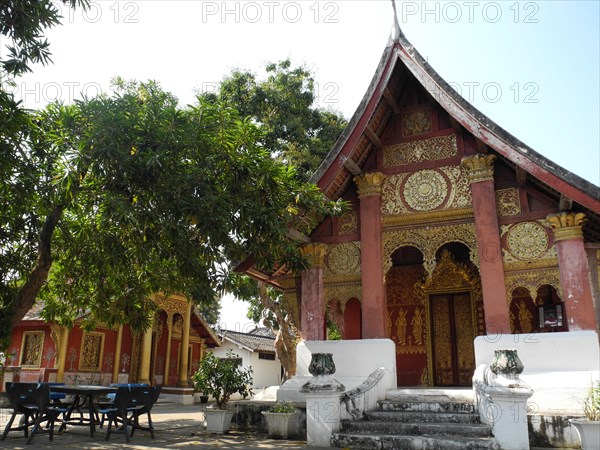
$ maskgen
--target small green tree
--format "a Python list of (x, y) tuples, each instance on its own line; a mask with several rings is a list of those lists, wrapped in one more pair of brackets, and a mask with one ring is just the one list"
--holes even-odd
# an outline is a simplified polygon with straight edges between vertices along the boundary
[(207, 353), (205, 357), (201, 360), (197, 370), (192, 377), (195, 390), (206, 395), (212, 396), (215, 400), (218, 409), (225, 409), (232, 395), (236, 393), (240, 394), (244, 399), (253, 393), (250, 386), (252, 383), (252, 369), (243, 367), (238, 361), (239, 356), (229, 349), (225, 358), (218, 358), (212, 353)]
[[(274, 157), (297, 168), (297, 176), (304, 180), (308, 180), (334, 145), (347, 123), (343, 116), (333, 111), (317, 106), (317, 87), (314, 74), (304, 66), (294, 66), (289, 58), (275, 63), (267, 63), (263, 76), (241, 70), (235, 70), (222, 81), (217, 92), (203, 94), (204, 98), (212, 101), (219, 100), (237, 109), (243, 117), (248, 117), (261, 126), (264, 133), (261, 138), (262, 145), (270, 150)], [(259, 282), (238, 277), (232, 283), (229, 290), (239, 298), (250, 302), (249, 317), (256, 322), (261, 321), (276, 333), (275, 348), (284, 369), (284, 380), (295, 374), (297, 333), (299, 327), (298, 318), (293, 315), (291, 305), (286, 305), (281, 293)]]

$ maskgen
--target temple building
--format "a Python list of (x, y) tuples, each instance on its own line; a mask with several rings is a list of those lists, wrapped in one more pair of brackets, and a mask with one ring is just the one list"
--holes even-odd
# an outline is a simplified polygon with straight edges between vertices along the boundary
[(287, 273), (284, 267), (267, 274), (255, 267), (239, 266), (243, 271), (283, 291), (289, 307), (295, 314), (305, 341), (325, 341), (327, 319), (337, 324), (345, 339), (391, 338), (395, 343), (398, 386), (470, 386), (475, 366), (474, 340), (477, 336), (522, 335), (599, 329), (600, 188), (548, 160), (490, 120), (455, 92), (405, 38), (397, 24), (365, 95), (351, 121), (312, 179), (329, 200), (345, 199), (352, 207), (341, 216), (324, 219), (308, 237), (293, 233), (303, 244), (312, 267), (300, 274)]
[(155, 295), (153, 299), (157, 307), (151, 327), (144, 332), (136, 332), (127, 325), (112, 327), (99, 325), (92, 331), (87, 331), (81, 326), (85, 316), (77, 318), (72, 329), (44, 321), (40, 314), (43, 305), (37, 303), (15, 328), (12, 333), (4, 381), (20, 381), (29, 382), (46, 381), (73, 384), (145, 383), (163, 386), (163, 397), (173, 396), (173, 400), (184, 402), (192, 401), (189, 379), (207, 349), (221, 346), (221, 341), (185, 297), (175, 294), (169, 296)]

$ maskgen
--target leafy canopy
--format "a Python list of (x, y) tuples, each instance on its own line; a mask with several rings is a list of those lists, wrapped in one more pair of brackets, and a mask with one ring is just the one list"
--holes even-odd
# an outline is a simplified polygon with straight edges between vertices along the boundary
[[(200, 303), (211, 303), (227, 278), (228, 264), (253, 254), (259, 266), (268, 269), (282, 263), (297, 271), (307, 264), (298, 251), (298, 244), (287, 238), (288, 225), (304, 211), (310, 218), (335, 211), (339, 205), (325, 201), (315, 186), (300, 182), (293, 169), (273, 159), (262, 143), (263, 133), (251, 120), (243, 119), (236, 110), (218, 101), (201, 100), (195, 106), (180, 108), (176, 99), (154, 82), (142, 83), (117, 80), (114, 94), (77, 102), (72, 105), (52, 105), (32, 115), (28, 144), (20, 148), (20, 157), (7, 165), (0, 182), (0, 283), (3, 310), (29, 309), (38, 293), (28, 287), (39, 273), (41, 248), (46, 248), (50, 260), (40, 293), (46, 302), (45, 318), (70, 325), (75, 315), (90, 311), (90, 317), (109, 324), (120, 323), (144, 326), (154, 306), (148, 299), (155, 292), (182, 292)], [(312, 225), (309, 219), (298, 224), (308, 230)], [(11, 331), (4, 323), (3, 335)], [(13, 320), (21, 317), (13, 311)]]
[(206, 99), (218, 99), (237, 109), (243, 117), (250, 117), (264, 129), (262, 144), (283, 161), (292, 164), (298, 168), (298, 174), (307, 181), (332, 148), (347, 122), (342, 116), (334, 112), (316, 106), (318, 92), (313, 73), (304, 66), (292, 67), (292, 62), (288, 59), (275, 63), (268, 63), (265, 68), (265, 78), (259, 79), (256, 74), (247, 71), (235, 70), (222, 81), (217, 92), (203, 94)]

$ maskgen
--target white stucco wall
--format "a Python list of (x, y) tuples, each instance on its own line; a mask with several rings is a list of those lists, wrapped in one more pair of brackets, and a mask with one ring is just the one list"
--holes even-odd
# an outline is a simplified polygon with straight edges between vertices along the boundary
[(274, 361), (270, 360), (259, 359), (258, 351), (251, 354), (251, 363), (253, 370), (254, 388), (260, 389), (281, 384), (281, 365), (277, 357)]
[(395, 343), (389, 339), (363, 339), (361, 340), (319, 341), (301, 341), (296, 348), (297, 362), (296, 376), (285, 382), (277, 392), (277, 400), (300, 402), (305, 402), (305, 395), (299, 392), (300, 387), (312, 377), (308, 369), (313, 353), (332, 353), (336, 370), (333, 377), (344, 385), (346, 390), (351, 390), (366, 380), (369, 375), (377, 369), (382, 368), (387, 371), (381, 382), (382, 390), (396, 388), (396, 362)]
[(477, 366), (484, 364), (489, 366), (494, 358), (494, 349), (517, 349), (518, 355), (524, 366), (524, 370), (521, 377), (535, 392), (528, 402), (530, 414), (546, 413), (581, 414), (581, 401), (585, 396), (593, 380), (598, 380), (600, 376), (600, 352), (598, 334), (593, 331), (572, 331), (570, 332), (480, 336), (475, 339), (475, 353)]
[(220, 358), (226, 358), (229, 350), (231, 350), (241, 358), (244, 367), (252, 367), (253, 373), (253, 383), (252, 388), (255, 390), (264, 388), (270, 386), (278, 385), (282, 382), (280, 377), (281, 369), (281, 365), (278, 359), (274, 361), (269, 360), (259, 359), (258, 352), (251, 352), (230, 342), (225, 340), (221, 347), (210, 350), (216, 356)]

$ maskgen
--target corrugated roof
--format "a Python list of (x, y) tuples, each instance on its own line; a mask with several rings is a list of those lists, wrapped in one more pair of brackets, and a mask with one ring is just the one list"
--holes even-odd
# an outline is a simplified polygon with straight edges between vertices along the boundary
[(275, 351), (274, 344), (274, 337), (269, 337), (255, 334), (238, 332), (236, 331), (225, 330), (218, 334), (223, 341), (228, 340), (233, 343), (251, 351), (273, 352)]

